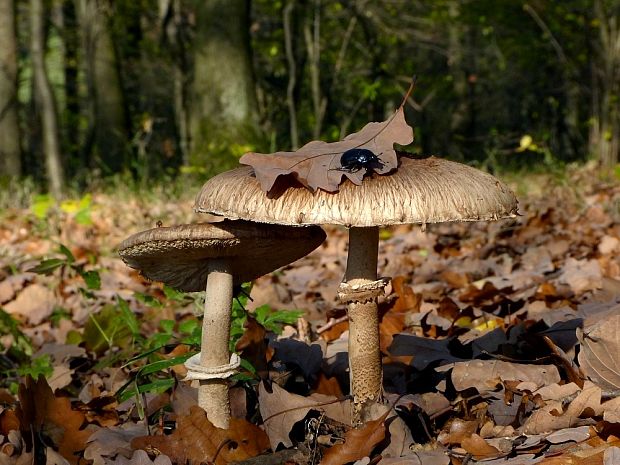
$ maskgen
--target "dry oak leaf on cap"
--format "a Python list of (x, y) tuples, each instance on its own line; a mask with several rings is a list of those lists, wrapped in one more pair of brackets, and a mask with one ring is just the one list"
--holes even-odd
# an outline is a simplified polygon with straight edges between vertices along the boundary
[(173, 463), (192, 465), (198, 465), (204, 463), (212, 463), (216, 465), (225, 465), (234, 461), (241, 461), (258, 455), (269, 448), (269, 441), (265, 433), (258, 427), (242, 419), (231, 418), (230, 429), (217, 428), (207, 419), (206, 412), (198, 406), (192, 406), (188, 416), (178, 417), (176, 430), (170, 435), (162, 436), (145, 436), (134, 438), (131, 442), (132, 447), (138, 449), (154, 448), (171, 458)]
[(369, 150), (379, 157), (382, 165), (373, 168), (378, 174), (385, 174), (397, 168), (398, 160), (393, 144), (407, 145), (413, 142), (413, 129), (405, 122), (404, 110), (402, 106), (387, 120), (382, 122), (369, 122), (359, 132), (351, 134), (337, 142), (312, 141), (293, 152), (282, 151), (271, 154), (247, 153), (241, 157), (240, 163), (252, 167), (263, 191), (269, 193), (273, 188), (279, 176), (291, 175), (299, 182), (313, 192), (319, 189), (329, 192), (337, 192), (344, 176), (356, 185), (360, 185), (365, 174), (365, 169), (352, 172), (339, 170), (341, 154), (350, 149), (357, 148)]

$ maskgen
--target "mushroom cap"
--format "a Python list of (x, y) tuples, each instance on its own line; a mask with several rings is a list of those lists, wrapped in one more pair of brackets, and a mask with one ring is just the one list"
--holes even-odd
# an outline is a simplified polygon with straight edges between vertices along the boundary
[(122, 242), (118, 248), (118, 253), (127, 265), (138, 270), (149, 279), (163, 282), (174, 288), (186, 291), (199, 291), (205, 289), (208, 270), (207, 263), (209, 259), (227, 259), (235, 285), (250, 281), (301, 258), (319, 246), (325, 239), (325, 233), (319, 226), (307, 227), (294, 227), (262, 224), (244, 221), (222, 221), (224, 222), (189, 224), (154, 228), (134, 234)]
[(422, 159), (401, 158), (399, 169), (387, 175), (373, 174), (365, 178), (361, 185), (357, 186), (347, 180), (341, 184), (339, 192), (331, 193), (320, 190), (314, 192), (302, 187), (290, 187), (275, 198), (269, 198), (261, 189), (251, 167), (241, 167), (218, 175), (206, 182), (196, 199), (195, 208), (197, 212), (221, 215), (227, 218), (249, 220), (268, 223), (292, 225), (332, 224), (350, 227), (363, 227), (399, 224), (421, 224), (454, 221), (493, 220), (515, 216), (518, 209), (518, 202), (512, 191), (503, 183), (491, 175), (466, 165), (434, 157)]

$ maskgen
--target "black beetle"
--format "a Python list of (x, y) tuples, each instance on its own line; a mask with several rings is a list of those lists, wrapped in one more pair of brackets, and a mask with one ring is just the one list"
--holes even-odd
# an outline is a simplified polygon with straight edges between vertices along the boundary
[(371, 150), (360, 148), (353, 148), (343, 152), (340, 158), (340, 167), (336, 169), (342, 171), (351, 172), (356, 172), (364, 168), (367, 170), (375, 168), (382, 168), (384, 164), (381, 161)]

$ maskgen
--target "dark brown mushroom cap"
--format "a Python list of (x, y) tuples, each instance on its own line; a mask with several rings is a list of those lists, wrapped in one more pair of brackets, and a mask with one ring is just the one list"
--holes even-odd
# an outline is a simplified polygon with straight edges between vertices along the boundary
[(222, 221), (224, 222), (191, 224), (155, 228), (132, 235), (119, 245), (118, 253), (127, 265), (138, 270), (149, 279), (163, 282), (174, 288), (186, 291), (200, 291), (205, 289), (207, 273), (207, 263), (209, 259), (228, 258), (234, 284), (250, 281), (275, 270), (304, 256), (320, 245), (325, 240), (325, 232), (319, 227), (294, 227), (264, 224), (242, 221)]
[(261, 189), (251, 167), (241, 167), (218, 175), (206, 182), (196, 199), (195, 208), (197, 212), (220, 215), (233, 219), (242, 219), (269, 223), (291, 225), (331, 224), (360, 227), (400, 224), (420, 224), (455, 221), (493, 220), (515, 216), (518, 208), (517, 198), (506, 185), (491, 175), (466, 165), (434, 157), (422, 159), (401, 158), (399, 168), (391, 174), (385, 175), (374, 174), (364, 179), (359, 187), (348, 181), (341, 184), (339, 193), (330, 193), (320, 190), (313, 193), (304, 187), (291, 187), (275, 198), (269, 198)]

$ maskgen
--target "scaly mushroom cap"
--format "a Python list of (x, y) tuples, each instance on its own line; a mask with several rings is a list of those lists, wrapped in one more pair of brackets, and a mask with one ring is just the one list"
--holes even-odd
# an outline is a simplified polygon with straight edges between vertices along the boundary
[(294, 227), (264, 224), (242, 221), (222, 221), (224, 222), (191, 224), (155, 228), (132, 235), (119, 245), (118, 253), (127, 265), (138, 270), (149, 279), (163, 282), (174, 288), (186, 291), (200, 291), (205, 289), (207, 270), (206, 262), (210, 259), (229, 258), (234, 285), (249, 281), (271, 272), (304, 256), (319, 246), (325, 240), (325, 232), (319, 227)]
[(206, 182), (196, 199), (195, 211), (220, 215), (233, 219), (242, 219), (268, 223), (291, 225), (331, 224), (353, 227), (365, 227), (398, 224), (420, 224), (455, 221), (493, 220), (515, 216), (518, 208), (516, 197), (506, 185), (491, 175), (466, 165), (434, 157), (422, 159), (401, 158), (399, 168), (393, 173), (386, 175), (373, 174), (363, 180), (361, 185), (357, 186), (348, 181), (341, 184), (339, 193), (330, 193), (320, 190), (313, 193), (304, 187), (290, 187), (275, 198), (268, 198), (261, 189), (251, 167), (241, 167), (218, 175)]

